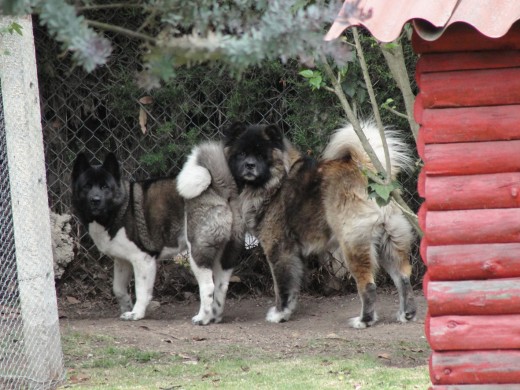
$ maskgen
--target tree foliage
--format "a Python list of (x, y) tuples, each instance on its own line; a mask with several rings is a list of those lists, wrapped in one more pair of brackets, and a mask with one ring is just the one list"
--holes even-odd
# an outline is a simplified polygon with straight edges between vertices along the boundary
[[(238, 74), (248, 67), (269, 59), (279, 59), (284, 63), (290, 59), (296, 59), (308, 65), (312, 64), (315, 58), (324, 54), (333, 58), (335, 62), (342, 63), (349, 59), (348, 48), (338, 40), (326, 43), (323, 38), (327, 26), (337, 14), (339, 3), (320, 0), (239, 0), (235, 1), (201, 0), (194, 1), (176, 0), (131, 0), (121, 3), (85, 0), (6, 0), (3, 4), (3, 13), (15, 13), (30, 12), (38, 15), (40, 21), (66, 50), (71, 51), (76, 62), (88, 71), (106, 63), (111, 53), (111, 42), (99, 32), (108, 31), (133, 37), (142, 41), (142, 57), (143, 69), (139, 78), (141, 86), (149, 88), (157, 87), (160, 82), (174, 77), (176, 68), (183, 65), (191, 65), (211, 61), (221, 62), (231, 72)], [(133, 29), (107, 23), (103, 19), (103, 10), (116, 8), (124, 10), (131, 9), (142, 16), (143, 21), (139, 28)]]

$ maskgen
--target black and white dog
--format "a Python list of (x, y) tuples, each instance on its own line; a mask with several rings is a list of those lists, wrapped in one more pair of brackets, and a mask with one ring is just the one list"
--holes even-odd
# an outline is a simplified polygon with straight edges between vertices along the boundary
[[(151, 301), (156, 273), (156, 259), (170, 258), (188, 249), (190, 257), (190, 264), (199, 284), (201, 304), (199, 313), (192, 319), (195, 324), (205, 324), (221, 321), (229, 279), (243, 243), (242, 225), (230, 205), (230, 201), (236, 197), (237, 190), (226, 163), (220, 144), (208, 144), (199, 146), (205, 161), (201, 162), (203, 174), (197, 177), (197, 195), (186, 201), (177, 190), (177, 181), (173, 178), (153, 179), (144, 181), (132, 182), (122, 179), (119, 164), (114, 154), (108, 154), (102, 165), (92, 166), (84, 154), (78, 154), (72, 172), (72, 204), (76, 214), (84, 225), (99, 251), (111, 257), (114, 261), (113, 291), (120, 305), (122, 320), (139, 320), (145, 316), (146, 309)], [(133, 273), (135, 277), (135, 304), (133, 304), (128, 288)]]

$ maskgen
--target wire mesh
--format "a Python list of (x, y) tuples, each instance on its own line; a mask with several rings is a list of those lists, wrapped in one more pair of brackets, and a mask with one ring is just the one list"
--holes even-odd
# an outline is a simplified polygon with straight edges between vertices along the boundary
[(5, 389), (13, 388), (20, 380), (20, 373), (24, 372), (18, 368), (28, 365), (24, 361), (24, 344), (22, 319), (20, 313), (20, 306), (14, 239), (9, 180), (7, 161), (7, 154), (3, 108), (1, 104), (1, 89), (0, 91), (0, 252), (2, 256), (0, 264), (0, 384)]
[[(88, 74), (73, 66), (67, 58), (57, 56), (61, 49), (39, 27), (35, 32), (39, 73), (50, 208), (57, 214), (72, 214), (71, 203), (70, 176), (73, 160), (80, 151), (84, 151), (99, 163), (110, 150), (118, 155), (125, 177), (132, 180), (178, 173), (188, 151), (196, 141), (219, 138), (221, 129), (235, 119), (253, 123), (276, 123), (307, 152), (323, 144), (332, 130), (342, 124), (344, 116), (334, 96), (323, 91), (311, 92), (298, 76), (299, 68), (290, 64), (271, 63), (247, 71), (239, 82), (214, 66), (203, 66), (179, 71), (174, 81), (158, 90), (145, 92), (136, 87), (134, 81), (139, 68), (139, 48), (137, 43), (120, 36), (113, 36), (114, 51), (109, 65)], [(57, 284), (61, 304), (96, 298), (99, 302), (113, 299), (110, 285), (112, 262), (98, 252), (77, 219), (73, 217), (70, 222), (74, 245), (74, 258), (67, 266)], [(244, 250), (244, 260), (235, 272), (239, 281), (230, 285), (230, 294), (272, 292), (271, 277), (260, 248)], [(321, 293), (355, 291), (344, 266), (332, 258), (312, 259), (309, 263), (307, 289), (311, 292)], [(164, 262), (159, 265), (154, 295), (158, 299), (183, 299), (186, 292), (197, 292), (196, 282), (184, 263)], [(415, 211), (421, 202), (417, 196), (415, 177), (411, 175), (403, 179), (404, 196)], [(418, 284), (424, 271), (415, 249), (414, 258), (414, 284)], [(118, 23), (130, 29), (136, 21), (129, 17), (124, 20), (119, 16)], [(109, 21), (117, 17), (108, 13), (104, 16)]]
[[(22, 316), (19, 277), (15, 244), (11, 194), (8, 165), (5, 124), (1, 90), (0, 91), (0, 252), (1, 256), (0, 265), (0, 388), (5, 390), (36, 389), (40, 390), (55, 389), (63, 378), (51, 379), (37, 369), (39, 363), (34, 361), (33, 346), (38, 343), (33, 337), (28, 336), (27, 329), (27, 323), (29, 319)], [(38, 354), (37, 359), (43, 361), (50, 357)], [(36, 317), (42, 314), (34, 310), (30, 315)], [(48, 338), (49, 334), (39, 333), (38, 337)], [(36, 299), (40, 299), (37, 291), (33, 291)], [(47, 310), (44, 305), (40, 305), (41, 310)]]

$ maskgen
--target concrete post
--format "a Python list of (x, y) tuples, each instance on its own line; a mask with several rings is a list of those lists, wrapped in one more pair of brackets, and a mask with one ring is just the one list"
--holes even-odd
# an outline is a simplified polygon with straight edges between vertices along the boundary
[(23, 35), (3, 33), (0, 37), (0, 78), (4, 113), (8, 164), (11, 193), (15, 248), (25, 351), (27, 367), (19, 367), (25, 371), (21, 376), (27, 379), (24, 388), (37, 389), (46, 389), (53, 388), (63, 379), (64, 375), (56, 296), (54, 281), (50, 222), (47, 192), (37, 76), (31, 16), (16, 18), (0, 17), (0, 32), (14, 20), (23, 27)]

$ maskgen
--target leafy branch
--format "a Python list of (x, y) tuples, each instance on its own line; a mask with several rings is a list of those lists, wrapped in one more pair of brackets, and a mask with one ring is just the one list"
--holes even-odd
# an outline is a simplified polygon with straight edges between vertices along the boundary
[(370, 159), (375, 169), (375, 173), (368, 169), (362, 169), (368, 180), (368, 190), (371, 197), (375, 198), (378, 204), (387, 204), (392, 200), (403, 212), (417, 232), (419, 236), (422, 236), (422, 232), (418, 223), (417, 217), (402, 198), (399, 187), (392, 179), (391, 168), (388, 147), (377, 102), (359, 38), (358, 30), (354, 27), (353, 32), (359, 61), (373, 110), (375, 120), (379, 130), (385, 154), (385, 161), (386, 169), (378, 158), (362, 129), (358, 119), (342, 87), (341, 82), (342, 72), (335, 73), (326, 56), (322, 54), (320, 63), (327, 79), (331, 83), (331, 87), (327, 85), (323, 79), (318, 77), (322, 73), (318, 71), (306, 72), (301, 75), (309, 80), (314, 80), (314, 86), (317, 87), (319, 81), (319, 87), (334, 93), (339, 100), (341, 105), (356, 133), (363, 147)]
[[(145, 2), (133, 1), (110, 3), (93, 0), (44, 0), (5, 0), (1, 7), (4, 14), (27, 12), (39, 15), (40, 22), (47, 27), (52, 36), (71, 52), (76, 63), (89, 72), (108, 62), (112, 50), (111, 42), (101, 34), (106, 31), (142, 41), (143, 71), (138, 80), (141, 86), (148, 89), (158, 87), (160, 83), (175, 76), (177, 67), (217, 61), (233, 74), (240, 74), (249, 66), (276, 59), (284, 63), (291, 59), (295, 59), (304, 64), (313, 65), (315, 58), (311, 53), (321, 53), (333, 57), (339, 64), (348, 58), (349, 48), (339, 42), (324, 42), (323, 37), (324, 27), (333, 20), (337, 12), (336, 3), (323, 0), (311, 1), (303, 0), (274, 0), (270, 1), (244, 0), (235, 2), (207, 0), (186, 1), (182, 0), (156, 1)], [(136, 30), (107, 22), (102, 11), (108, 9), (124, 12), (128, 10), (145, 20)]]

